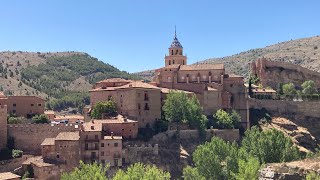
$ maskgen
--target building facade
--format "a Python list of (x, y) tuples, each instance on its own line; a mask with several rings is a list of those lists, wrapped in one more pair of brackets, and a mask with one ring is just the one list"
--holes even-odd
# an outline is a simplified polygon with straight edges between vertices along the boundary
[(204, 113), (207, 115), (212, 115), (219, 109), (230, 110), (232, 109), (237, 111), (241, 116), (242, 120), (241, 125), (245, 128), (249, 127), (246, 89), (244, 85), (244, 80), (242, 76), (227, 74), (223, 64), (199, 64), (187, 65), (187, 58), (183, 53), (183, 48), (176, 35), (176, 33), (172, 43), (168, 50), (169, 50), (168, 55), (165, 56), (165, 67), (156, 70), (156, 74), (153, 82), (159, 87), (162, 87), (172, 89), (182, 90), (195, 93), (199, 101), (203, 108)]
[(0, 105), (0, 127), (2, 127), (0, 133), (0, 150), (6, 147), (7, 143), (7, 106), (5, 105)]
[(45, 101), (42, 98), (34, 96), (4, 96), (1, 92), (0, 99), (0, 105), (7, 105), (7, 110), (9, 114), (13, 114), (17, 116), (22, 117), (30, 118), (35, 115), (38, 114), (44, 114), (45, 105)]

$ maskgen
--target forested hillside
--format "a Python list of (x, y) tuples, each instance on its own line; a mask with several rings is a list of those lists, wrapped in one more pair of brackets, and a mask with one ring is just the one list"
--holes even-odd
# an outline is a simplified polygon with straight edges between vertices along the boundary
[(4, 91), (6, 95), (37, 95), (45, 98), (48, 102), (47, 107), (52, 108), (56, 110), (60, 110), (66, 107), (74, 107), (80, 110), (84, 105), (89, 103), (88, 89), (91, 89), (94, 83), (106, 78), (120, 77), (128, 79), (139, 79), (139, 77), (120, 70), (109, 64), (107, 64), (85, 53), (73, 52), (44, 53), (14, 52), (8, 52), (0, 52), (0, 83), (1, 81), (0, 91)]

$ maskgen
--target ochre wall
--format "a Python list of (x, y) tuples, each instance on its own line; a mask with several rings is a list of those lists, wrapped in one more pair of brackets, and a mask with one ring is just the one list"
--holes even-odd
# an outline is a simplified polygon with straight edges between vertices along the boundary
[(7, 125), (8, 132), (8, 136), (14, 138), (15, 146), (16, 149), (18, 149), (22, 150), (27, 153), (34, 154), (41, 154), (41, 144), (44, 140), (46, 138), (54, 138), (61, 132), (70, 132), (79, 130), (79, 129), (78, 125), (69, 124), (67, 125), (62, 125), (40, 124), (18, 124), (16, 125)]

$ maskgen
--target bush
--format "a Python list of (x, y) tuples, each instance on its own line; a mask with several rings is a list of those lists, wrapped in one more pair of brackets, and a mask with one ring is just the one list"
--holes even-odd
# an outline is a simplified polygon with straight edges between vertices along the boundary
[(12, 151), (12, 158), (17, 158), (22, 157), (23, 153), (23, 151), (22, 150), (14, 149)]
[(8, 124), (19, 124), (23, 122), (21, 121), (23, 121), (21, 117), (17, 117), (9, 116), (8, 119)]
[(44, 114), (40, 114), (42, 115), (36, 115), (32, 117), (32, 122), (38, 124), (42, 124), (49, 123), (48, 117)]
[(225, 129), (229, 129), (238, 128), (239, 126), (239, 122), (241, 121), (241, 117), (237, 112), (233, 110), (231, 114), (230, 114), (225, 111), (221, 109), (220, 109), (215, 113), (214, 118), (216, 120), (219, 127)]

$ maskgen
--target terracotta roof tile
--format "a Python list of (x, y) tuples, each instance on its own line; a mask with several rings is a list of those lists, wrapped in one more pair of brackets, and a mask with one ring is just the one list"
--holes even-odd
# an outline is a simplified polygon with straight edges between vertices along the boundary
[(7, 180), (14, 179), (22, 177), (21, 176), (14, 174), (10, 172), (2, 172), (4, 173), (0, 173), (0, 179), (3, 180)]
[(41, 144), (41, 146), (48, 145), (55, 145), (55, 138), (45, 138), (45, 139)]
[(76, 132), (60, 132), (55, 139), (55, 140), (59, 140), (74, 141), (79, 140), (80, 136), (79, 137), (79, 133), (78, 131)]
[(117, 87), (117, 89), (121, 89), (134, 88), (140, 88), (155, 89), (160, 89), (159, 87), (152, 85), (148, 83), (146, 83), (139, 81), (134, 81), (134, 82), (127, 84), (123, 86)]
[(93, 120), (93, 123), (92, 121), (83, 123), (82, 126), (82, 130), (85, 131), (98, 132), (102, 131), (102, 125), (99, 121), (101, 120)]
[(180, 66), (180, 70), (219, 70), (217, 69), (222, 70), (224, 69), (224, 64), (196, 64), (192, 65), (182, 65)]
[(104, 139), (110, 140), (114, 140), (112, 139), (117, 140), (122, 140), (122, 136), (104, 136)]
[(106, 79), (98, 82), (96, 83), (109, 82), (128, 82), (126, 83), (134, 82), (131, 80), (129, 80), (121, 78), (108, 78), (110, 79)]

